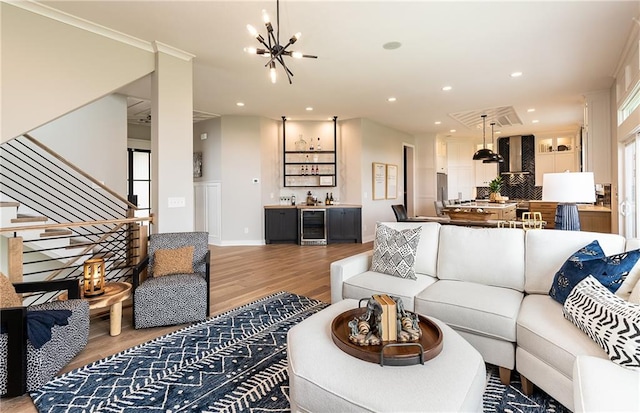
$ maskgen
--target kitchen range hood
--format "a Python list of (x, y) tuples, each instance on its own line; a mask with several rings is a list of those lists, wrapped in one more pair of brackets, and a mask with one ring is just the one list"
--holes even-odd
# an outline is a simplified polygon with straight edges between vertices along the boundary
[(523, 174), (528, 174), (531, 172), (523, 170), (522, 147), (522, 136), (511, 136), (513, 137), (503, 138), (504, 139), (508, 139), (508, 161), (509, 159), (508, 167), (508, 171), (500, 173), (504, 175)]

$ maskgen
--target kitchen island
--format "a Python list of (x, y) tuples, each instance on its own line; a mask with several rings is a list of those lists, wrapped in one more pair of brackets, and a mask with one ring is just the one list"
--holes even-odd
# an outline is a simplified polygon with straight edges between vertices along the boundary
[(516, 221), (516, 211), (517, 203), (508, 201), (504, 203), (483, 201), (475, 201), (473, 202), (468, 202), (447, 206), (447, 209), (451, 209), (455, 210), (457, 208), (463, 209), (472, 208), (481, 209), (486, 212), (490, 212), (494, 215), (490, 216), (492, 220)]

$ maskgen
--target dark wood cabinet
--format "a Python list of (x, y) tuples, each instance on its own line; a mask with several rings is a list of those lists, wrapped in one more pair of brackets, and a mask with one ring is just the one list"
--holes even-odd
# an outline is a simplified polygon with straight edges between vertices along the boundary
[(339, 208), (333, 207), (328, 210), (327, 224), (328, 230), (328, 242), (331, 243), (347, 243), (345, 242), (362, 243), (361, 213), (361, 208)]
[(295, 208), (265, 208), (265, 244), (278, 243), (297, 243), (299, 234), (298, 225), (298, 210)]

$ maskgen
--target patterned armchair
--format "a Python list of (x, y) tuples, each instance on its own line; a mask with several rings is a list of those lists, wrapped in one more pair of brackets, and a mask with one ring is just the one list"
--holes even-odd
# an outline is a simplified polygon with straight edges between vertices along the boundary
[[(0, 309), (0, 319), (3, 331), (0, 335), (0, 396), (18, 396), (38, 388), (50, 380), (87, 345), (89, 331), (89, 303), (80, 299), (79, 283), (77, 279), (19, 283), (13, 284), (16, 293), (68, 290), (68, 301), (56, 301), (24, 307), (17, 306)], [(66, 321), (68, 325), (53, 325), (50, 331), (52, 337), (43, 344), (30, 340), (28, 331), (37, 331), (31, 321), (49, 316), (48, 310), (69, 310), (71, 314)], [(5, 276), (1, 274), (3, 281), (7, 281)]]
[[(133, 321), (135, 329), (186, 323), (205, 320), (209, 316), (210, 290), (210, 253), (208, 247), (208, 232), (187, 232), (183, 233), (163, 233), (150, 235), (148, 254), (134, 269), (132, 280), (133, 290)], [(142, 282), (140, 274), (146, 267), (147, 271), (147, 278)]]

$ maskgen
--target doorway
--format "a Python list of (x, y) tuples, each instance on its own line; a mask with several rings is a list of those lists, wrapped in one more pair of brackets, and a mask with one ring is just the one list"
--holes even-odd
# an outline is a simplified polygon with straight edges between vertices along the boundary
[(638, 177), (637, 173), (638, 169), (638, 162), (637, 155), (640, 142), (640, 132), (624, 143), (621, 171), (622, 173), (620, 197), (619, 212), (620, 217), (619, 226), (620, 233), (627, 238), (636, 238), (640, 234), (639, 227), (640, 223), (637, 218), (638, 192)]
[(403, 200), (408, 216), (411, 217), (415, 216), (415, 200), (414, 189), (415, 167), (415, 146), (403, 143)]
[(146, 217), (150, 216), (151, 210), (151, 151), (149, 150), (128, 148), (128, 200), (139, 208), (135, 211), (135, 217)]

